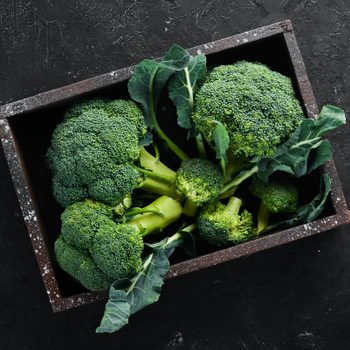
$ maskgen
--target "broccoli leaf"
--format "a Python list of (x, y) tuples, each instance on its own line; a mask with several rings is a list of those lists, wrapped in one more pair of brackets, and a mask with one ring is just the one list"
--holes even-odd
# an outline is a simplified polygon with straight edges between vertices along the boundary
[(286, 172), (296, 177), (304, 176), (317, 168), (329, 160), (332, 154), (331, 146), (328, 141), (321, 139), (325, 134), (346, 123), (346, 120), (344, 111), (335, 106), (327, 105), (322, 108), (319, 118), (315, 119), (305, 119), (295, 131), (288, 141), (278, 147), (275, 155), (271, 157), (256, 157), (253, 162), (258, 163), (259, 169), (257, 175), (261, 180), (266, 181), (270, 175), (277, 171)]
[(187, 51), (181, 47), (175, 44), (173, 44), (162, 60), (163, 61), (158, 62), (154, 60), (146, 59), (137, 64), (133, 74), (128, 83), (128, 88), (131, 98), (140, 103), (142, 106), (146, 115), (146, 121), (150, 127), (154, 127), (152, 118), (156, 111), (159, 97), (161, 92), (171, 75), (176, 71), (181, 70), (188, 65), (189, 55)]
[(229, 147), (230, 139), (227, 131), (225, 126), (222, 123), (218, 122), (214, 130), (213, 135), (214, 142), (215, 144), (216, 158), (221, 160), (221, 165), (223, 172), (224, 174), (225, 172), (225, 166), (227, 162), (227, 157), (226, 153)]
[(195, 56), (196, 57), (191, 56), (187, 66), (182, 70), (175, 73), (171, 78), (168, 86), (170, 98), (176, 106), (179, 126), (186, 129), (192, 129), (195, 127), (191, 117), (193, 112), (194, 104), (194, 95), (198, 81), (202, 80), (206, 73), (206, 57), (202, 54)]
[(100, 325), (95, 331), (99, 333), (111, 333), (117, 331), (127, 324), (129, 316), (159, 300), (161, 289), (164, 283), (164, 279), (170, 267), (169, 257), (173, 252), (175, 248), (183, 243), (183, 235), (181, 231), (172, 236), (154, 244), (148, 244), (153, 250), (151, 254), (144, 258), (142, 270), (131, 279), (124, 279), (114, 282), (110, 288), (109, 299), (106, 305), (103, 317)]
[(99, 327), (96, 329), (96, 333), (111, 333), (121, 328), (128, 323), (128, 321), (130, 314), (130, 306), (127, 299), (127, 295), (125, 291), (120, 289), (113, 283), (110, 288), (109, 295), (109, 299), (106, 305), (104, 314)]
[(323, 174), (320, 180), (320, 188), (319, 192), (311, 202), (302, 206), (298, 207), (296, 211), (291, 218), (274, 224), (267, 227), (263, 232), (265, 233), (270, 231), (278, 227), (283, 226), (293, 226), (304, 223), (308, 223), (314, 221), (322, 212), (325, 206), (326, 201), (331, 190), (331, 181), (329, 175)]

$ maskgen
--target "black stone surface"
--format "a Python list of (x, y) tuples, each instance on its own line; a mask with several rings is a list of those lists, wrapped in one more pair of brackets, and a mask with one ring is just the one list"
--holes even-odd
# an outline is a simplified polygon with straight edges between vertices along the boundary
[[(0, 350), (77, 349), (194, 349), (242, 350), (261, 349), (350, 349), (350, 228), (339, 229), (243, 259), (167, 282), (159, 302), (131, 319), (131, 324), (117, 334), (97, 336), (94, 332), (103, 311), (103, 302), (54, 315), (50, 308), (20, 211), (4, 157), (0, 151)], [(162, 55), (173, 41), (188, 47), (227, 36), (287, 18), (293, 21), (298, 40), (319, 105), (330, 102), (341, 106), (350, 113), (350, 3), (346, 0), (270, 0), (152, 1), (80, 0), (74, 1), (32, 0), (0, 0), (0, 100), (1, 104), (135, 63), (145, 57)], [(347, 199), (350, 199), (349, 171), (350, 167), (350, 125), (332, 134), (336, 163)]]

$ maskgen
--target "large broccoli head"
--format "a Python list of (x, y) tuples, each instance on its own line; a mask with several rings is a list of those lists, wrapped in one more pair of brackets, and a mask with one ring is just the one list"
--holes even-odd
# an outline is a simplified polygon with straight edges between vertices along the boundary
[[(111, 281), (122, 278), (125, 278), (140, 270), (142, 265), (141, 256), (143, 248), (143, 242), (142, 235), (138, 229), (133, 226), (125, 224), (119, 224), (113, 221), (113, 209), (107, 205), (89, 200), (75, 203), (66, 208), (61, 217), (62, 223), (61, 235), (55, 243), (55, 250), (57, 261), (63, 270), (82, 283), (82, 285), (91, 290), (99, 290), (106, 286), (106, 281)], [(101, 279), (105, 283), (100, 283)]]
[(226, 205), (225, 205), (220, 202), (215, 203), (202, 208), (197, 219), (198, 229), (201, 237), (208, 242), (216, 246), (221, 247), (244, 242), (252, 238), (256, 237), (257, 233), (255, 228), (253, 226), (253, 216), (245, 209), (241, 214), (239, 212), (242, 202), (238, 198), (232, 197)]
[(143, 121), (141, 112), (133, 102), (120, 100), (105, 102), (101, 100), (94, 100), (74, 107), (66, 113), (65, 120), (57, 126), (53, 134), (51, 145), (47, 153), (49, 164), (53, 174), (53, 193), (57, 201), (64, 207), (88, 197), (113, 205), (120, 203), (125, 197), (130, 194), (140, 180), (140, 174), (130, 164), (138, 159), (140, 152), (139, 141), (144, 136), (146, 127)]
[(271, 70), (263, 64), (242, 61), (232, 65), (217, 66), (208, 76), (196, 96), (193, 119), (199, 131), (203, 133), (208, 141), (213, 142), (213, 132), (218, 122), (222, 123), (226, 128), (230, 136), (231, 148), (236, 156), (245, 158), (260, 155), (270, 155), (274, 154), (276, 146), (284, 142), (293, 132), (303, 119), (303, 112), (299, 103), (295, 97), (293, 88), (290, 79), (277, 72)]
[(222, 188), (224, 179), (220, 171), (213, 163), (208, 160), (197, 158), (193, 159), (182, 161), (181, 167), (178, 170), (176, 176), (176, 185), (178, 193), (191, 201), (195, 206), (200, 206), (214, 200), (219, 194)]

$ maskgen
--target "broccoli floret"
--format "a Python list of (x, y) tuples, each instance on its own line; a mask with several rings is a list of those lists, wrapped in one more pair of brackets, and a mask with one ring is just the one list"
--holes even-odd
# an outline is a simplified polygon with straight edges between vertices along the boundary
[(65, 242), (61, 236), (55, 241), (55, 254), (57, 261), (62, 269), (81, 283), (86, 289), (93, 291), (99, 291), (106, 290), (110, 286), (111, 282), (108, 278), (96, 265), (90, 256), (84, 254), (71, 245)]
[[(140, 138), (144, 136), (146, 128), (141, 112), (133, 102), (120, 100), (109, 102), (94, 100), (74, 107), (62, 123), (56, 127), (52, 137), (51, 145), (47, 153), (48, 162), (53, 174), (53, 194), (58, 203), (64, 207), (88, 197), (115, 206), (122, 202), (137, 187), (160, 194), (175, 195), (173, 183), (175, 179), (175, 173), (164, 165), (159, 165), (146, 174), (136, 167), (134, 163), (138, 162), (142, 163), (142, 157), (155, 158), (139, 145)], [(95, 108), (97, 104), (105, 108)], [(159, 167), (160, 177), (156, 175)]]
[(79, 116), (84, 112), (94, 109), (99, 109), (104, 110), (108, 101), (107, 99), (92, 99), (90, 100), (86, 100), (82, 102), (74, 104), (71, 108), (68, 109), (64, 115), (64, 118), (67, 119), (74, 118)]
[(192, 211), (189, 207), (198, 207), (210, 202), (217, 198), (223, 186), (223, 176), (218, 168), (213, 163), (208, 160), (197, 158), (193, 159), (182, 161), (181, 167), (178, 170), (176, 176), (176, 183), (177, 191), (180, 195), (185, 197), (187, 200), (185, 211), (189, 216)]
[(140, 140), (144, 138), (147, 132), (147, 129), (145, 124), (143, 115), (141, 111), (133, 101), (123, 100), (113, 100), (106, 104), (105, 110), (107, 111), (109, 115), (113, 116), (114, 115), (123, 116), (124, 119), (127, 120), (136, 126), (138, 132), (138, 136)]
[(295, 97), (290, 79), (274, 71), (261, 64), (241, 61), (233, 65), (221, 66), (216, 67), (208, 76), (196, 96), (193, 119), (198, 129), (209, 142), (213, 142), (213, 132), (218, 122), (222, 123), (226, 128), (230, 137), (231, 150), (236, 156), (246, 158), (262, 155), (268, 156), (274, 154), (277, 146), (285, 141), (293, 132), (304, 118), (302, 109), (298, 101)]
[(85, 254), (88, 253), (95, 235), (101, 225), (107, 224), (114, 225), (113, 218), (113, 208), (101, 203), (88, 200), (75, 203), (66, 208), (61, 217), (62, 225), (61, 232), (62, 236), (66, 242), (74, 246), (78, 250)]
[[(140, 270), (142, 265), (141, 255), (143, 250), (143, 237), (162, 229), (178, 220), (182, 213), (182, 207), (178, 201), (166, 196), (163, 196), (143, 208), (133, 208), (124, 213), (119, 224), (112, 220), (115, 209), (103, 204), (89, 200), (74, 204), (68, 207), (61, 216), (62, 224), (62, 232), (55, 244), (55, 248), (57, 260), (62, 269), (78, 280), (87, 288), (91, 290), (96, 290), (101, 287), (97, 287), (90, 281), (101, 281), (101, 276), (106, 276), (105, 280), (111, 281), (129, 277)], [(100, 285), (107, 287), (104, 283)]]
[(257, 217), (258, 221), (258, 233), (264, 230), (268, 224), (269, 217), (270, 213), (292, 213), (296, 211), (298, 203), (298, 191), (297, 187), (287, 182), (287, 179), (271, 179), (266, 183), (256, 178), (254, 178), (250, 186), (250, 191), (254, 196), (259, 198), (261, 202)]
[(241, 243), (257, 236), (257, 232), (253, 225), (253, 216), (246, 210), (239, 214), (242, 202), (239, 198), (231, 197), (226, 205), (219, 202), (207, 206), (201, 209), (197, 221), (199, 233), (202, 238), (210, 243), (219, 247)]
[(143, 242), (142, 235), (135, 229), (133, 227), (126, 224), (118, 224), (110, 225), (106, 224), (101, 226), (97, 232), (90, 250), (93, 259), (98, 267), (108, 275), (109, 279), (116, 280), (130, 276), (137, 272), (139, 272), (142, 266), (141, 256), (143, 248)]

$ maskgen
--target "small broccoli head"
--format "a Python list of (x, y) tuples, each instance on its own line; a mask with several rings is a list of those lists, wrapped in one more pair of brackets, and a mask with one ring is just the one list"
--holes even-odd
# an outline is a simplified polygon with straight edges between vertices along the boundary
[(222, 123), (226, 128), (230, 137), (231, 149), (236, 156), (244, 158), (260, 155), (268, 156), (274, 154), (276, 146), (284, 142), (294, 131), (303, 119), (303, 112), (298, 101), (294, 96), (294, 92), (290, 79), (274, 71), (261, 64), (245, 62), (239, 62), (233, 65), (218, 66), (211, 72), (197, 94), (195, 104), (195, 111), (193, 119), (197, 127), (209, 141), (213, 142), (213, 132), (218, 122)]
[(121, 114), (121, 108), (112, 113), (105, 105), (113, 104), (122, 104), (121, 100), (106, 102), (102, 100), (88, 102), (76, 106), (68, 113), (71, 117), (66, 117), (62, 124), (57, 126), (53, 134), (50, 148), (47, 153), (48, 162), (53, 174), (53, 190), (56, 200), (64, 207), (90, 196), (95, 199), (115, 206), (124, 199), (126, 195), (130, 194), (139, 181), (139, 173), (129, 165), (139, 158), (140, 150), (139, 144), (142, 126), (141, 113), (137, 106), (124, 100), (128, 107)]
[(100, 269), (112, 280), (116, 280), (130, 276), (141, 270), (142, 266), (141, 256), (143, 248), (143, 240), (141, 234), (134, 228), (126, 224), (114, 224), (112, 225), (106, 224), (101, 226), (95, 236), (90, 250), (92, 258)]
[(201, 237), (208, 242), (216, 246), (221, 247), (244, 242), (252, 238), (256, 237), (257, 233), (255, 228), (253, 226), (253, 216), (246, 210), (239, 214), (239, 210), (241, 203), (241, 201), (233, 197), (226, 206), (219, 202), (202, 208), (197, 219), (198, 229)]
[(269, 180), (269, 182), (265, 183), (259, 179), (255, 178), (252, 183), (250, 187), (250, 192), (256, 197), (260, 198), (262, 202), (268, 210), (272, 213), (292, 213), (296, 211), (298, 202), (298, 190), (296, 186), (290, 184), (285, 180)]
[(65, 242), (61, 235), (56, 241), (54, 249), (57, 262), (64, 271), (77, 280), (87, 289), (93, 291), (102, 291), (107, 289), (111, 283), (104, 273), (99, 269), (89, 255), (84, 254), (71, 245)]
[(176, 176), (176, 185), (178, 193), (182, 196), (184, 196), (197, 206), (200, 206), (213, 200), (219, 195), (223, 185), (223, 176), (217, 167), (210, 161), (203, 159), (196, 158), (194, 159), (186, 160), (182, 162), (181, 166), (178, 170)]
[(113, 216), (113, 209), (101, 203), (88, 200), (84, 201), (75, 203), (66, 208), (62, 214), (61, 217), (62, 226), (61, 231), (62, 236), (65, 241), (83, 253), (88, 254), (90, 248), (92, 244), (94, 237), (101, 225), (106, 224), (115, 224), (112, 220)]

